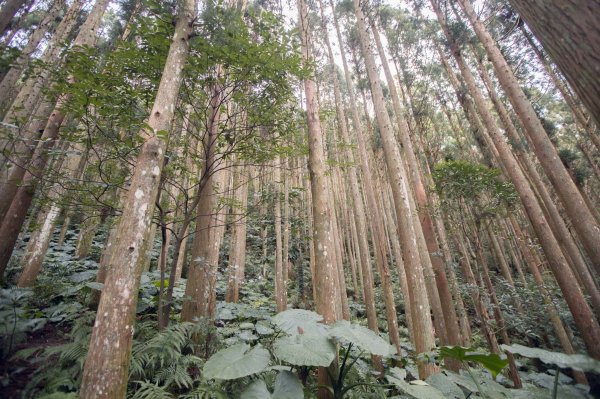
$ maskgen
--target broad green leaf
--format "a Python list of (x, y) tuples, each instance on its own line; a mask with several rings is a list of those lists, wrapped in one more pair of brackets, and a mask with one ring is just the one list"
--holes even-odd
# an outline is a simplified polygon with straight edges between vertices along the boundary
[(394, 384), (398, 388), (405, 393), (414, 398), (419, 399), (447, 399), (442, 392), (436, 388), (421, 381), (422, 380), (416, 380), (420, 383), (409, 383), (403, 380), (388, 375), (386, 377), (390, 383)]
[(582, 371), (600, 373), (600, 361), (597, 360), (585, 355), (579, 354), (570, 355), (558, 352), (553, 352), (538, 348), (531, 348), (517, 344), (511, 345), (505, 345), (501, 345), (502, 350), (530, 358), (537, 358), (547, 364), (551, 364), (563, 368), (571, 368)]
[(271, 320), (282, 330), (293, 335), (297, 334), (312, 333), (320, 330), (318, 323), (324, 318), (320, 315), (311, 311), (300, 309), (291, 309), (279, 313)]
[(467, 348), (459, 346), (444, 346), (440, 348), (440, 358), (450, 358), (462, 361), (469, 361), (476, 362), (480, 364), (490, 371), (494, 379), (502, 370), (502, 369), (508, 365), (508, 359), (503, 359), (497, 354), (492, 353), (488, 354), (477, 353), (471, 348)]
[(298, 334), (298, 335), (282, 337), (275, 340), (273, 346), (275, 356), (279, 359), (293, 365), (304, 366), (321, 366), (325, 367), (329, 366), (336, 356), (337, 351), (335, 346), (326, 336), (311, 334)]
[(277, 376), (275, 381), (274, 390), (273, 394), (271, 395), (271, 399), (304, 399), (303, 387), (301, 383), (298, 379), (296, 375), (288, 371), (281, 371)]
[(226, 380), (235, 379), (262, 372), (268, 367), (270, 360), (270, 355), (267, 350), (258, 345), (253, 348), (246, 344), (238, 344), (215, 353), (206, 363), (203, 371), (205, 379), (222, 379)]
[(388, 356), (392, 355), (396, 352), (393, 347), (379, 336), (379, 335), (367, 328), (356, 324), (352, 324), (345, 319), (334, 324), (329, 331), (330, 336), (347, 341), (355, 345), (361, 349), (373, 355)]
[(240, 399), (266, 399), (271, 398), (270, 392), (268, 391), (266, 383), (261, 379), (255, 381), (246, 388), (240, 395)]
[(436, 373), (429, 376), (426, 380), (427, 383), (441, 391), (447, 399), (465, 399), (465, 395), (462, 389), (443, 373)]

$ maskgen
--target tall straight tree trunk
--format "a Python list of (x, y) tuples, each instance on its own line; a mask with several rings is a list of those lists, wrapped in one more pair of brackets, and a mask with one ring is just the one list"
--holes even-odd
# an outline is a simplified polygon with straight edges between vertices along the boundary
[[(216, 164), (217, 160), (216, 149), (220, 114), (219, 110), (222, 102), (223, 88), (215, 84), (211, 90), (212, 96), (210, 102), (210, 112), (203, 144), (204, 158), (204, 166), (201, 179), (205, 179), (206, 183), (200, 188), (196, 220), (196, 229), (192, 249), (192, 260), (189, 266), (188, 277), (185, 294), (188, 299), (184, 301), (181, 314), (181, 320), (190, 322), (199, 317), (210, 317), (209, 312), (211, 272), (210, 254), (213, 243), (211, 230), (215, 229), (213, 214), (216, 208), (216, 193), (213, 187), (217, 181)], [(222, 67), (218, 66), (216, 74), (220, 76), (222, 72)]]
[[(489, 267), (485, 256), (483, 252), (483, 248), (479, 238), (483, 233), (483, 232), (479, 225), (481, 221), (476, 221), (477, 226), (474, 229), (473, 237), (474, 237), (476, 252), (481, 269), (482, 278), (491, 300), (494, 316), (498, 330), (502, 339), (503, 344), (507, 345), (511, 344), (509, 339), (504, 320), (497, 297), (494, 286), (489, 275)], [(514, 355), (508, 353), (507, 355), (509, 363), (509, 374), (513, 382), (514, 388), (520, 389), (522, 385), (515, 363)]]
[(235, 201), (239, 206), (239, 216), (234, 211), (234, 216), (235, 220), (232, 229), (231, 238), (232, 236), (232, 248), (230, 253), (228, 271), (228, 284), (225, 298), (227, 302), (238, 302), (240, 285), (243, 278), (246, 254), (246, 240), (247, 224), (245, 216), (247, 211), (248, 191), (248, 176), (246, 167), (242, 166), (235, 171), (234, 186), (234, 193)]
[(500, 160), (503, 164), (520, 197), (529, 219), (543, 248), (549, 263), (583, 338), (590, 355), (596, 358), (600, 358), (600, 347), (596, 344), (600, 339), (600, 327), (587, 303), (571, 269), (563, 254), (553, 233), (546, 221), (544, 214), (530, 185), (515, 158), (508, 144), (497, 127), (483, 96), (476, 84), (473, 76), (452, 39), (445, 24), (445, 20), (437, 6), (432, 2), (437, 15), (448, 39), (453, 47), (453, 53), (467, 85), (468, 90), (474, 98), (476, 107), (487, 129), (481, 132), (483, 134), (488, 133), (500, 156)]
[[(41, 268), (49, 246), (57, 219), (60, 214), (60, 205), (53, 202), (47, 212), (40, 212), (39, 221), (42, 227), (35, 230), (29, 240), (23, 261), (23, 270), (18, 280), (17, 286), (22, 287), (28, 287), (34, 284)], [(78, 178), (83, 171), (83, 164), (86, 159), (79, 155), (75, 155), (66, 158), (61, 166), (61, 170), (66, 171), (71, 177)], [(64, 192), (63, 188), (56, 184), (51, 191), (49, 195), (52, 201), (57, 201)]]
[[(477, 17), (469, 0), (458, 0), (486, 51), (490, 60), (494, 66), (498, 80), (505, 91), (524, 128), (525, 133), (532, 144), (539, 161), (553, 185), (574, 227), (592, 262), (597, 273), (600, 273), (600, 227), (591, 211), (588, 207), (557, 153), (556, 149), (550, 140), (538, 117), (507, 62), (484, 25)], [(600, 46), (600, 29), (594, 24), (591, 28), (597, 32), (596, 43), (590, 42), (591, 44)], [(598, 66), (597, 62), (595, 75), (597, 83)], [(600, 101), (600, 93), (596, 91), (597, 96), (596, 101)], [(598, 52), (593, 52), (593, 56), (598, 60)], [(600, 4), (596, 4), (596, 11), (600, 10)], [(591, 80), (588, 85), (594, 85)], [(585, 18), (587, 14), (580, 14)], [(596, 85), (600, 90), (600, 84)]]
[[(315, 260), (314, 265), (314, 294), (316, 311), (324, 317), (324, 323), (329, 324), (341, 319), (341, 315), (336, 311), (335, 302), (339, 298), (336, 274), (338, 273), (334, 258), (333, 227), (331, 223), (331, 212), (328, 185), (328, 177), (326, 173), (324, 139), (319, 116), (319, 107), (315, 81), (311, 78), (305, 78), (303, 82), (307, 115), (308, 133), (308, 146), (309, 150), (308, 163), (310, 178), (310, 188), (312, 199), (312, 230)], [(303, 63), (308, 64), (313, 61), (310, 28), (308, 20), (308, 9), (304, 0), (298, 0), (299, 26)], [(318, 380), (321, 385), (328, 385), (328, 369), (320, 368), (318, 372)], [(328, 390), (320, 389), (317, 396), (321, 399), (331, 397)]]
[[(417, 236), (415, 229), (421, 227), (414, 225), (413, 214), (416, 210), (411, 206), (410, 199), (412, 195), (407, 176), (393, 132), (391, 122), (385, 105), (384, 98), (371, 48), (366, 24), (359, 0), (353, 0), (360, 43), (370, 84), (388, 172), (392, 188), (398, 226), (411, 297), (412, 315), (416, 352), (421, 353), (429, 351), (435, 347), (429, 301), (425, 287), (425, 283), (422, 260), (417, 249)], [(419, 375), (422, 380), (426, 378), (436, 370), (434, 365), (419, 362)]]
[(284, 277), (284, 267), (288, 267), (283, 264), (283, 253), (282, 230), (281, 225), (282, 221), (281, 212), (281, 202), (280, 193), (281, 177), (280, 160), (278, 156), (274, 162), (273, 179), (274, 207), (274, 228), (276, 245), (275, 248), (276, 253), (275, 256), (275, 299), (277, 313), (287, 309), (287, 294), (286, 283)]
[(169, 131), (183, 75), (183, 70), (189, 51), (189, 39), (191, 35), (196, 14), (196, 0), (186, 0), (181, 7), (158, 90), (146, 128), (138, 135), (145, 140), (138, 157), (121, 219), (117, 231), (118, 238), (109, 267), (90, 342), (88, 355), (85, 364), (79, 397), (83, 399), (102, 398), (111, 399), (125, 397), (127, 386), (128, 370), (134, 327), (135, 314), (142, 263), (145, 257), (141, 251), (147, 239), (159, 187), (167, 142), (158, 136), (158, 132)]
[(596, 122), (600, 127), (600, 81), (598, 77), (600, 70), (600, 28), (596, 17), (600, 14), (600, 1), (596, 0), (510, 0), (510, 2), (530, 28), (562, 72), (571, 86), (585, 105)]
[(497, 94), (490, 77), (481, 61), (479, 59), (478, 68), (483, 81), (507, 133), (509, 139), (513, 144), (513, 152), (528, 176), (539, 198), (548, 221), (567, 259), (573, 267), (574, 272), (587, 294), (590, 295), (592, 304), (597, 315), (600, 315), (600, 292), (574, 239), (567, 227), (558, 209), (532, 160), (521, 145), (517, 144), (521, 142), (521, 138), (506, 109)]
[[(430, 207), (428, 197), (421, 178), (419, 162), (415, 154), (408, 127), (396, 87), (379, 34), (377, 25), (373, 22), (373, 34), (390, 92), (396, 117), (402, 151), (405, 161), (405, 165), (410, 176), (412, 185), (419, 210), (417, 218), (422, 227), (421, 231), (426, 244), (428, 255), (423, 261), (425, 267), (433, 270), (435, 278), (436, 289), (429, 293), (430, 301), (435, 295), (439, 296), (440, 310), (436, 315), (436, 319), (441, 316), (444, 323), (440, 326), (446, 329), (439, 332), (446, 338), (449, 345), (460, 345), (460, 335), (456, 313), (443, 262), (439, 245), (435, 233), (435, 229), (429, 211)], [(450, 361), (449, 365), (451, 369), (457, 371), (459, 367), (458, 363)]]
[(43, 18), (38, 25), (29, 38), (27, 43), (19, 56), (12, 64), (10, 69), (5, 75), (0, 83), (0, 114), (7, 104), (7, 100), (14, 94), (15, 85), (29, 62), (30, 58), (37, 48), (39, 44), (46, 34), (51, 31), (57, 17), (65, 3), (64, 0), (55, 0), (44, 14)]
[[(375, 304), (372, 270), (367, 232), (366, 213), (358, 181), (358, 172), (354, 166), (355, 160), (354, 154), (349, 146), (346, 146), (344, 156), (351, 165), (348, 171), (349, 187), (351, 194), (354, 219), (350, 222), (355, 224), (358, 243), (357, 251), (358, 255), (358, 264), (360, 268), (362, 277), (363, 297), (367, 318), (368, 327), (378, 333), (378, 325)], [(361, 154), (360, 164), (363, 172), (363, 179), (365, 186), (366, 195), (372, 195), (374, 191), (367, 189), (371, 184), (370, 169), (366, 161), (366, 151), (357, 110), (353, 87), (347, 87), (350, 98), (350, 106), (354, 125), (357, 137), (358, 150)], [(341, 140), (345, 143), (351, 143), (339, 81), (336, 74), (333, 74), (334, 95), (336, 104), (336, 112)], [(334, 65), (333, 51), (328, 36), (326, 40), (330, 65)], [(348, 73), (347, 61), (344, 54), (342, 54), (345, 74), (349, 86), (352, 84)], [(337, 18), (334, 14), (334, 23), (338, 39), (341, 40)], [(319, 1), (322, 21), (326, 23), (322, 2)], [(394, 344), (396, 335), (390, 335)], [(373, 231), (373, 240), (378, 239)], [(371, 194), (366, 194), (369, 190)]]
[[(0, 228), (0, 235), (3, 239), (0, 245), (0, 279), (2, 279), (6, 266), (12, 254), (17, 238), (27, 214), (39, 180), (36, 174), (43, 174), (47, 165), (48, 157), (48, 152), (53, 146), (65, 117), (62, 108), (67, 101), (67, 97), (62, 97), (58, 101), (47, 122), (40, 142), (34, 151), (32, 161), (24, 178), (13, 199)], [(74, 42), (74, 46), (94, 45), (97, 38), (96, 34), (105, 11), (110, 0), (98, 0), (88, 16)]]

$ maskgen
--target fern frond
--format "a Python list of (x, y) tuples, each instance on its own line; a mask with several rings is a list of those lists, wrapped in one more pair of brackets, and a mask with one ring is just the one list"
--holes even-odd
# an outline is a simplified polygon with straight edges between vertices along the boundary
[(140, 387), (133, 395), (132, 399), (172, 399), (175, 397), (168, 392), (162, 387), (157, 384), (153, 384), (145, 381), (136, 381), (136, 383), (140, 384)]

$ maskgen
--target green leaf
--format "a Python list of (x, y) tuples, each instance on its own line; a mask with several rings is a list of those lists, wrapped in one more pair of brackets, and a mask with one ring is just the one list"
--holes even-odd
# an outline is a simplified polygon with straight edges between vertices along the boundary
[(337, 353), (335, 345), (325, 336), (313, 334), (300, 334), (293, 336), (281, 337), (274, 341), (273, 347), (275, 356), (279, 359), (293, 365), (304, 366), (321, 366), (325, 367), (329, 366), (334, 359)]
[(272, 395), (271, 394), (271, 399), (304, 399), (303, 387), (297, 376), (292, 373), (288, 371), (281, 371), (277, 376), (274, 387), (274, 391)]
[(441, 391), (447, 399), (465, 399), (465, 395), (462, 389), (443, 373), (436, 373), (429, 376), (426, 380), (427, 383)]
[(571, 368), (582, 371), (600, 373), (600, 361), (597, 360), (585, 355), (579, 354), (570, 355), (558, 352), (553, 352), (538, 348), (531, 348), (517, 344), (511, 345), (503, 345), (500, 346), (502, 350), (530, 358), (537, 358), (547, 364), (551, 364), (563, 368)]
[(240, 399), (266, 399), (271, 398), (270, 392), (268, 391), (266, 383), (261, 379), (255, 381), (246, 388), (240, 395)]
[(487, 369), (491, 373), (494, 380), (498, 374), (502, 371), (502, 369), (508, 365), (508, 359), (503, 359), (497, 354), (492, 353), (488, 354), (477, 353), (471, 348), (467, 348), (459, 346), (443, 346), (440, 350), (440, 358), (450, 358), (462, 361), (470, 361), (478, 363)]
[(373, 331), (365, 327), (342, 320), (334, 324), (329, 331), (330, 336), (350, 342), (370, 354), (384, 356), (390, 356), (397, 352), (392, 346)]
[(412, 397), (418, 399), (446, 399), (442, 392), (435, 388), (420, 380), (413, 381), (409, 383), (393, 375), (386, 375), (386, 379), (402, 391)]
[(297, 334), (312, 333), (321, 330), (321, 326), (317, 323), (323, 320), (322, 316), (314, 312), (301, 309), (291, 309), (279, 313), (271, 320), (282, 330), (293, 335)]
[(219, 379), (228, 380), (235, 379), (262, 372), (268, 367), (270, 360), (270, 355), (267, 350), (258, 345), (253, 348), (246, 344), (238, 344), (215, 353), (206, 363), (203, 371), (205, 379)]

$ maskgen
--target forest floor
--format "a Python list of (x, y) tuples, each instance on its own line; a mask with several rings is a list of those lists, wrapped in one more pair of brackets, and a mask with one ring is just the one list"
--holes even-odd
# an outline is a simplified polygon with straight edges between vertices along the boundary
[[(104, 236), (100, 233), (96, 238), (89, 256), (81, 260), (74, 258), (76, 231), (69, 231), (65, 244), (60, 248), (53, 242), (35, 288), (23, 290), (8, 288), (0, 290), (0, 398), (76, 398), (95, 312), (88, 305), (92, 289), (98, 287), (94, 281)], [(187, 366), (179, 367), (195, 357), (191, 356), (188, 345), (190, 330), (176, 321), (184, 294), (185, 280), (174, 290), (175, 304), (170, 328), (161, 334), (156, 331), (156, 307), (159, 281), (158, 272), (143, 273), (138, 302), (136, 331), (130, 374), (129, 398), (158, 397), (144, 395), (154, 383), (164, 388), (165, 397), (183, 397), (185, 384), (198, 376), (198, 370)], [(250, 267), (246, 270), (255, 277), (249, 278), (242, 291), (242, 301), (238, 304), (224, 303), (226, 271), (221, 269), (217, 291), (217, 323), (206, 327), (217, 332), (218, 339), (207, 351), (209, 355), (221, 348), (243, 343), (253, 345), (258, 343), (268, 347), (277, 335), (270, 321), (276, 312), (272, 299), (273, 285), (271, 280), (259, 277), (263, 264), (249, 255)], [(476, 371), (485, 388), (495, 393), (487, 396), (494, 398), (549, 398), (554, 385), (554, 370), (522, 358), (520, 362), (522, 378), (527, 388), (523, 390), (511, 390), (502, 385), (510, 386), (510, 381), (501, 374), (495, 383), (484, 370)], [(408, 338), (408, 331), (402, 327), (402, 365), (408, 380), (418, 378), (414, 358), (413, 347)], [(588, 398), (586, 387), (574, 384), (573, 380), (563, 372), (559, 376), (559, 398)], [(373, 372), (368, 357), (357, 359), (350, 377), (356, 382), (382, 384), (373, 378)], [(399, 391), (381, 384), (381, 388), (359, 388), (347, 398), (386, 397)], [(478, 389), (464, 376), (447, 373), (453, 382), (446, 380), (445, 384), (456, 384), (465, 392)], [(353, 321), (365, 324), (364, 306), (351, 300), (350, 305)], [(298, 277), (291, 283), (289, 291), (294, 307), (305, 306), (298, 298)], [(14, 262), (8, 270), (8, 281), (17, 275), (18, 267)], [(403, 323), (402, 302), (398, 301), (399, 321)], [(169, 363), (174, 374), (167, 379), (164, 375)], [(409, 396), (398, 397), (433, 398), (405, 391)], [(379, 320), (381, 332), (386, 330), (386, 320)], [(230, 384), (225, 387), (231, 392), (240, 387)], [(159, 252), (154, 249), (152, 256), (154, 265)], [(180, 346), (169, 349), (169, 345), (178, 340)], [(22, 244), (17, 250), (17, 259), (24, 249)], [(471, 391), (469, 398), (480, 397)], [(390, 361), (386, 366), (392, 369), (394, 362)], [(378, 309), (378, 314), (385, 314), (383, 309)], [(379, 307), (384, 302), (378, 299)]]

